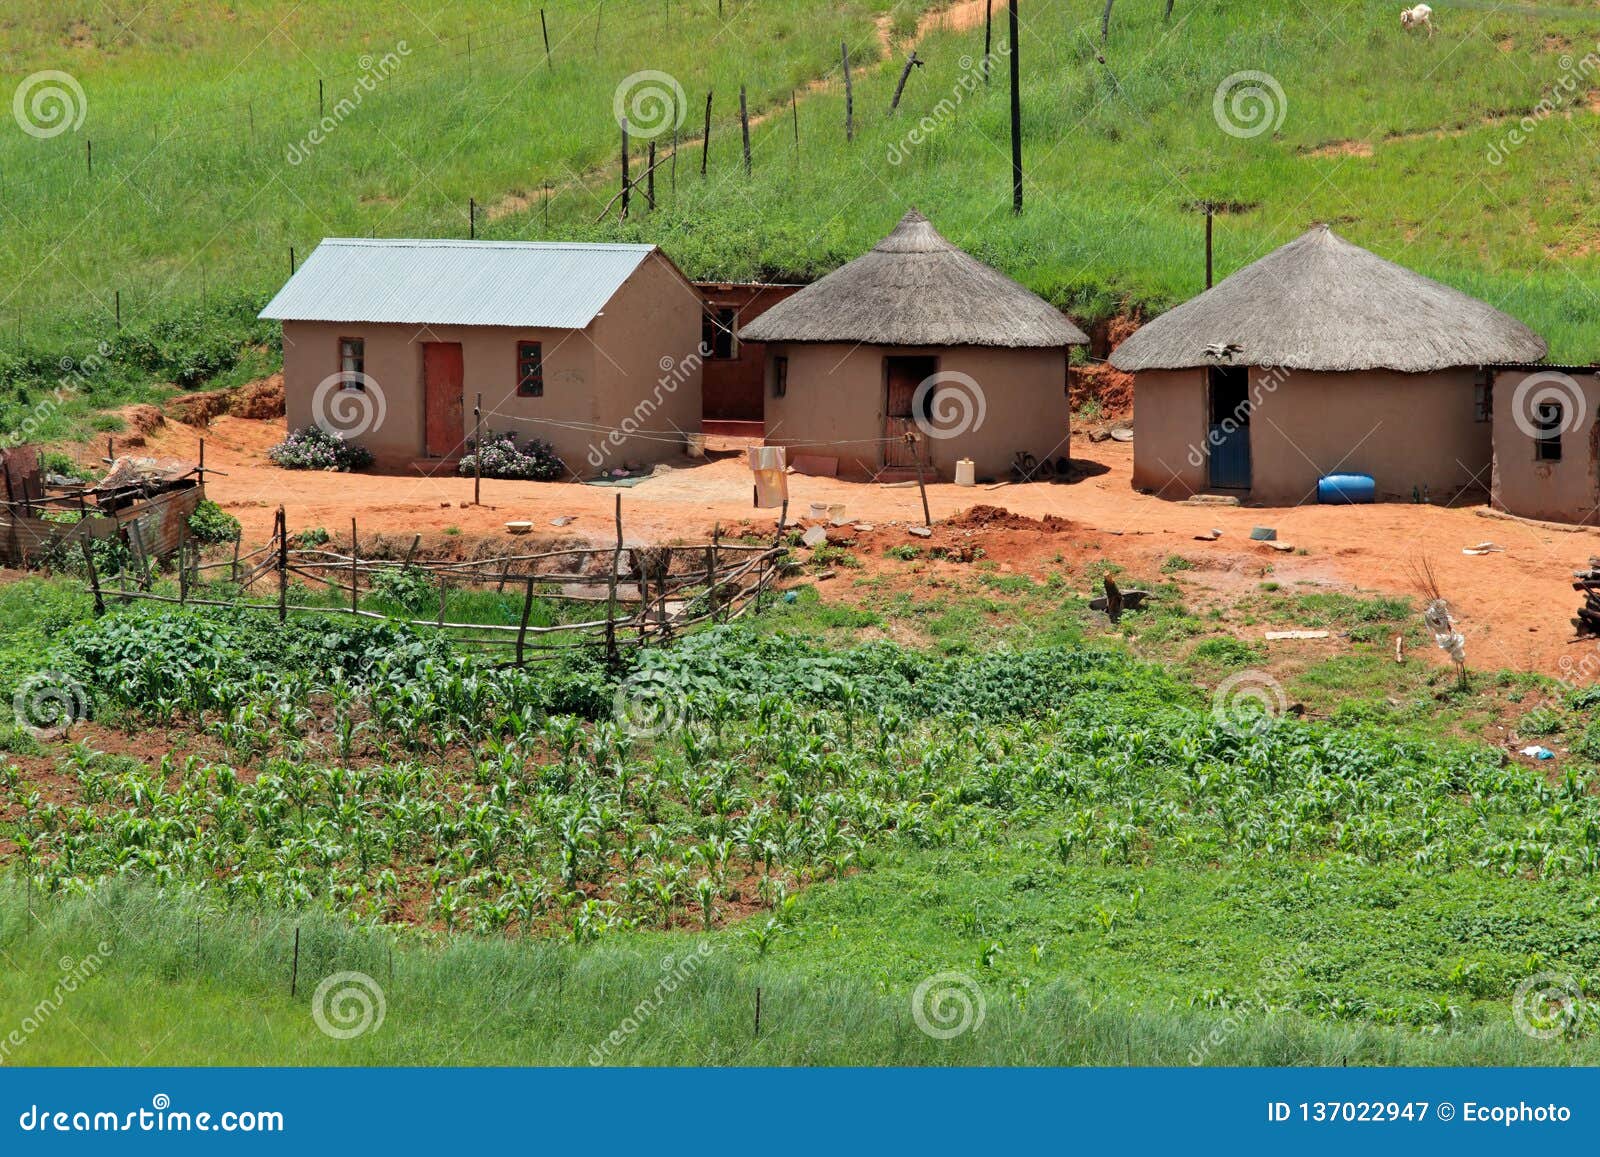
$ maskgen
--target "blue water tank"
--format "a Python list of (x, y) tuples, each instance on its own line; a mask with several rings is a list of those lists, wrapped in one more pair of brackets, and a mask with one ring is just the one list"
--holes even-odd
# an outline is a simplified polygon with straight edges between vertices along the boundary
[(1360, 474), (1331, 474), (1320, 479), (1317, 490), (1319, 502), (1323, 504), (1369, 504), (1375, 501), (1375, 481), (1371, 476)]

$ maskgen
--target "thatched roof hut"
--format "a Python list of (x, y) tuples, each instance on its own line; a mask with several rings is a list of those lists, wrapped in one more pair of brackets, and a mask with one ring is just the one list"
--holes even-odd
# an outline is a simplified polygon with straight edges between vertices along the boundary
[(769, 309), (741, 330), (742, 338), (766, 343), (767, 368), (764, 416), (769, 444), (781, 444), (819, 470), (878, 478), (928, 471), (948, 479), (969, 459), (978, 478), (1053, 475), (1069, 453), (1068, 346), (1087, 343), (1087, 336), (1050, 303), (952, 245), (914, 210), (873, 250)]
[(1382, 258), (1343, 239), (1324, 224), (1230, 276), (1205, 293), (1151, 321), (1114, 351), (1111, 364), (1124, 371), (1174, 370), (1221, 364), (1332, 372), (1385, 370), (1418, 374), (1458, 367), (1507, 365), (1541, 360), (1547, 351), (1544, 341), (1519, 321), (1485, 303)]
[(1034, 348), (1058, 348), (1087, 343), (1089, 339), (1056, 308), (1016, 282), (952, 245), (919, 213), (913, 210), (872, 250), (765, 312), (740, 332), (746, 340), (767, 342), (856, 343), (884, 346)]

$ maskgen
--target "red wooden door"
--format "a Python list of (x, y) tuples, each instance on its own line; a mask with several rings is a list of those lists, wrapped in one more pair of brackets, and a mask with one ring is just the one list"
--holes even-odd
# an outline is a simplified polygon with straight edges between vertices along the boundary
[(423, 343), (423, 358), (425, 405), (425, 453), (431, 457), (454, 457), (462, 453), (464, 437), (464, 378), (462, 346), (458, 343)]
[[(917, 432), (914, 410), (917, 390), (925, 380), (937, 372), (938, 360), (932, 357), (886, 357), (885, 362), (886, 396), (883, 462), (886, 467), (911, 467), (918, 463), (918, 448), (904, 442), (904, 434)], [(928, 399), (924, 398), (921, 403), (926, 407)]]

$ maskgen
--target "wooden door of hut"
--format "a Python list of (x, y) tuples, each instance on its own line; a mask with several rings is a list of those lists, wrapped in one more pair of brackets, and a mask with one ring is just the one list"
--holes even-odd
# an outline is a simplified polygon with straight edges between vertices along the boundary
[(911, 468), (917, 465), (919, 449), (915, 443), (906, 441), (905, 434), (918, 432), (915, 410), (919, 403), (925, 412), (925, 419), (931, 415), (933, 390), (924, 391), (924, 397), (917, 397), (919, 387), (938, 372), (938, 358), (929, 356), (885, 358), (886, 397), (883, 465), (890, 468)]

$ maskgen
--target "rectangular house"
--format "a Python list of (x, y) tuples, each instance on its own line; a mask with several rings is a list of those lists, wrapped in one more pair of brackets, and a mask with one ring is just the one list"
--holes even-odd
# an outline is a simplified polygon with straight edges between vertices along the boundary
[(486, 241), (325, 239), (260, 315), (282, 322), (287, 426), (292, 431), (316, 424), (370, 450), (379, 469), (449, 469), (472, 436), (474, 400), (482, 394), (483, 430), (549, 442), (574, 476), (586, 477), (627, 464), (648, 464), (682, 456), (686, 435), (701, 431), (703, 297), (655, 245)]

